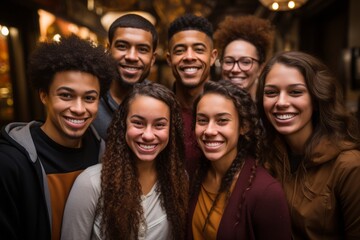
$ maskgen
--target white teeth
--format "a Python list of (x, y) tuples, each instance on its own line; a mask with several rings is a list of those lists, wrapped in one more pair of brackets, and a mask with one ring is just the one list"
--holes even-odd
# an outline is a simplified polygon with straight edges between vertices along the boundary
[(67, 120), (72, 123), (77, 124), (81, 124), (85, 122), (85, 120), (83, 119), (72, 119), (68, 118)]
[(222, 144), (219, 142), (206, 142), (205, 145), (209, 147), (216, 147)]
[(184, 68), (184, 72), (187, 73), (194, 73), (199, 69), (195, 68)]
[(125, 69), (130, 71), (134, 71), (138, 70), (138, 68), (130, 67), (125, 67)]
[(157, 146), (155, 145), (151, 145), (139, 144), (140, 147), (148, 150), (153, 149)]
[(295, 114), (278, 114), (274, 115), (277, 116), (275, 117), (281, 120), (286, 120), (291, 118), (295, 116)]

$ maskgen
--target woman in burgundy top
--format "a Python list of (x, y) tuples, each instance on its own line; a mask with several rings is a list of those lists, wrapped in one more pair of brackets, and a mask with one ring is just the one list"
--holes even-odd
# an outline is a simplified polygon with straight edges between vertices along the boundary
[(266, 170), (260, 166), (257, 160), (262, 148), (262, 141), (263, 131), (257, 113), (256, 108), (249, 94), (244, 90), (237, 87), (229, 81), (210, 82), (206, 83), (204, 92), (195, 103), (195, 134), (199, 145), (203, 153), (202, 159), (191, 187), (187, 239), (278, 239), (291, 239), (290, 222), (288, 208), (283, 190), (278, 182), (268, 174)]

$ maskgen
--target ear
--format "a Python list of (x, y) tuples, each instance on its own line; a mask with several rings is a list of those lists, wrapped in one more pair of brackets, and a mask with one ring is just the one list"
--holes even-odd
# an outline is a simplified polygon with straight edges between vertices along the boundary
[(151, 66), (153, 66), (156, 60), (157, 54), (157, 52), (154, 52), (152, 58), (151, 62)]
[(169, 50), (166, 54), (166, 58), (167, 62), (170, 67), (172, 66), (171, 62), (171, 58)]
[(215, 62), (217, 58), (218, 54), (218, 53), (217, 49), (212, 49), (211, 53), (210, 66), (212, 66)]
[(48, 95), (46, 91), (42, 89), (40, 90), (39, 91), (39, 96), (41, 101), (45, 106), (47, 103), (47, 99)]

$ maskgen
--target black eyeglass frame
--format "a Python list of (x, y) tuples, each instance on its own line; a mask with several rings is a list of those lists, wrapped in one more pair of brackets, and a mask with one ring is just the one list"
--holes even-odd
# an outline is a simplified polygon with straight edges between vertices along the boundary
[[(227, 68), (226, 71), (230, 71), (235, 67), (235, 63), (236, 63), (240, 70), (244, 71), (245, 72), (251, 70), (253, 66), (254, 62), (260, 63), (259, 62), (259, 60), (252, 57), (246, 56), (240, 57), (239, 59), (235, 60), (235, 58), (229, 56), (220, 60), (221, 65), (223, 66), (224, 64), (224, 59), (229, 59), (233, 60), (231, 68)], [(251, 61), (250, 67), (249, 68), (244, 70), (240, 65), (241, 60), (245, 60), (243, 59), (250, 59)]]

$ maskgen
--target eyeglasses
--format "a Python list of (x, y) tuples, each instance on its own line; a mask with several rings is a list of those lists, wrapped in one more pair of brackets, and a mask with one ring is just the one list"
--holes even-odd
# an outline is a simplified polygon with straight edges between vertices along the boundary
[(227, 71), (231, 71), (234, 67), (236, 62), (241, 71), (249, 71), (252, 67), (254, 62), (258, 62), (260, 61), (251, 57), (241, 57), (237, 60), (236, 60), (232, 57), (226, 57), (220, 62), (222, 62), (222, 66), (223, 70)]

